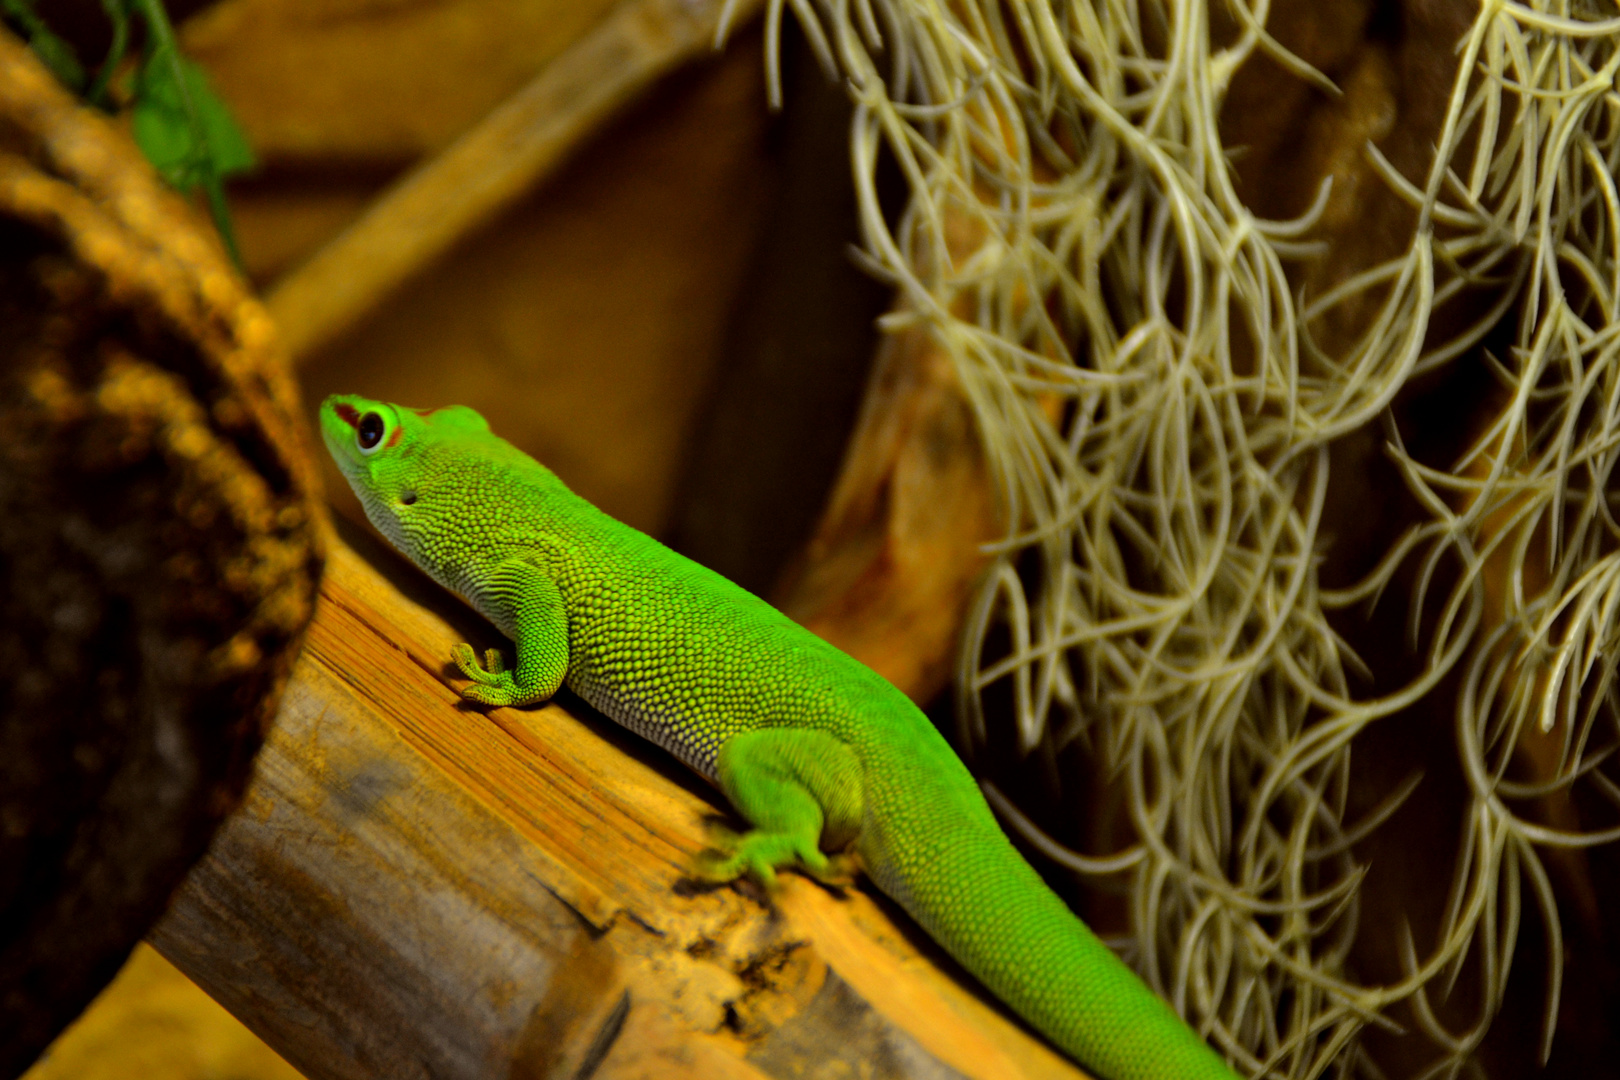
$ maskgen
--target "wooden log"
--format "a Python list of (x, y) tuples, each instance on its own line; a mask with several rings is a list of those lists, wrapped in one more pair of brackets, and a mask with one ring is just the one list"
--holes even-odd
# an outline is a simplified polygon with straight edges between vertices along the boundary
[(296, 419), (296, 399), (263, 310), (237, 279), (207, 225), (158, 178), (121, 125), (74, 99), (22, 41), (0, 28), (0, 836), (0, 1078), (18, 1075), (117, 972), (239, 796), (312, 612), (321, 565), (315, 475)]
[(446, 608), (457, 627), (401, 594), (350, 550), (336, 543), (315, 622), (244, 802), (151, 937), (161, 951), (312, 1080), (370, 1077), (705, 1077), (869, 1076), (1078, 1077), (1080, 1073), (991, 1002), (890, 903), (864, 886), (836, 895), (794, 874), (771, 899), (745, 886), (706, 888), (688, 876), (708, 819), (725, 813), (722, 800), (672, 759), (575, 703), (484, 712), (462, 706), (450, 684), (449, 649), (458, 640), (497, 645), (497, 634), (454, 605)]

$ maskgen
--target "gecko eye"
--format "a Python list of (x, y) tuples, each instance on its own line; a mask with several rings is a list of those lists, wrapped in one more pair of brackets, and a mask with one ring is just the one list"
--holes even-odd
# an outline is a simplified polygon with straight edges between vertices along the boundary
[(362, 453), (369, 454), (375, 451), (380, 444), (385, 430), (385, 424), (382, 417), (377, 412), (369, 412), (361, 417), (356, 427), (358, 446)]

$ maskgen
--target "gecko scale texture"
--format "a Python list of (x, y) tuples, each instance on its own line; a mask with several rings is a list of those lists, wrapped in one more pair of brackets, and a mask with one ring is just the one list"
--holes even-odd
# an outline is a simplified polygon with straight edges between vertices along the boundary
[(377, 527), (423, 570), (467, 600), (516, 644), (517, 664), (509, 671), (494, 650), (481, 661), (462, 645), (454, 659), (471, 680), (464, 696), (491, 705), (521, 705), (546, 700), (563, 681), (603, 713), (663, 747), (719, 786), (750, 825), (719, 872), (770, 879), (783, 866), (825, 871), (826, 854), (852, 842), (872, 879), (988, 988), (1078, 1062), (1108, 1080), (1235, 1077), (1227, 1065), (1070, 912), (1003, 835), (971, 775), (922, 712), (881, 677), (732, 583), (609, 517), (569, 491), (551, 472), (495, 435), (476, 412), (461, 406), (424, 412), (341, 394), (321, 408), (322, 436)]

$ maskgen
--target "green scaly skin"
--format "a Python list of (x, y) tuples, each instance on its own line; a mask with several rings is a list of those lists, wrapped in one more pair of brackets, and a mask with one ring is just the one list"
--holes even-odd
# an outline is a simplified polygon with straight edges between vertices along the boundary
[(379, 530), (437, 581), (461, 595), (516, 644), (517, 667), (505, 670), (495, 649), (480, 662), (469, 645), (457, 646), (453, 660), (470, 680), (463, 696), (488, 705), (524, 705), (548, 700), (563, 682), (608, 716), (659, 744), (717, 785), (752, 827), (706, 868), (719, 879), (750, 875), (769, 886), (777, 869), (794, 867), (822, 877), (837, 871), (827, 854), (852, 846), (871, 878), (987, 987), (1077, 1061), (1108, 1080), (1234, 1079), (1230, 1068), (1069, 911), (1004, 837), (971, 775), (922, 712), (884, 679), (729, 581), (604, 514), (568, 490), (549, 470), (490, 432), (482, 416), (462, 406), (424, 412), (341, 394), (325, 401), (320, 415), (325, 442)]

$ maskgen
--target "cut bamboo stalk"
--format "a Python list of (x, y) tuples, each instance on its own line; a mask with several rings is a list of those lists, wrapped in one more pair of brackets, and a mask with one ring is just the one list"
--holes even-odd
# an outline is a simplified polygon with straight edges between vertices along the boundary
[[(528, 84), (442, 152), (407, 174), (348, 228), (274, 288), (266, 300), (295, 365), (355, 323), (400, 284), (535, 187), (565, 160), (568, 154), (605, 121), (673, 68), (713, 47), (726, 0), (627, 0), (595, 29), (554, 60)], [(759, 10), (763, 0), (734, 0), (730, 27), (739, 26)]]

